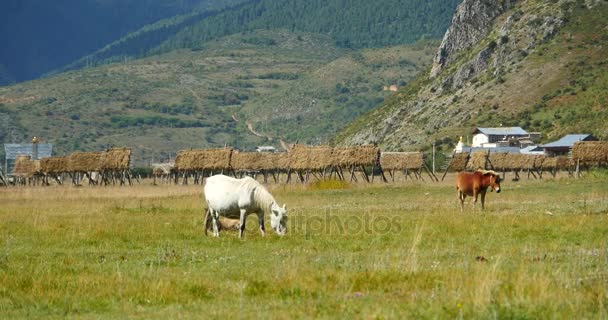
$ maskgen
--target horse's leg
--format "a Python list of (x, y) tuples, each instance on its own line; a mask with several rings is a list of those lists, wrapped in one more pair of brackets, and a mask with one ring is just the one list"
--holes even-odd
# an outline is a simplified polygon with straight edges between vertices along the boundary
[(214, 237), (219, 237), (219, 213), (215, 210), (211, 209), (211, 206), (209, 209), (212, 219), (213, 233)]
[(475, 190), (473, 192), (473, 196), (474, 200), (473, 202), (473, 206), (475, 209), (478, 199), (479, 193)]
[(241, 238), (242, 239), (246, 224), (246, 209), (240, 209), (240, 223), (239, 238)]
[(208, 229), (210, 226), (210, 210), (207, 208), (205, 211), (203, 220), (204, 234), (207, 235), (208, 233)]
[(461, 209), (461, 212), (464, 212), (464, 203), (466, 196), (464, 193), (465, 192), (459, 191), (459, 197)]
[(485, 208), (485, 202), (486, 190), (482, 190), (480, 196), (481, 194), (481, 207), (483, 211)]
[(264, 219), (264, 215), (262, 214), (258, 214), (258, 218), (260, 231), (262, 236), (264, 237), (265, 235)]

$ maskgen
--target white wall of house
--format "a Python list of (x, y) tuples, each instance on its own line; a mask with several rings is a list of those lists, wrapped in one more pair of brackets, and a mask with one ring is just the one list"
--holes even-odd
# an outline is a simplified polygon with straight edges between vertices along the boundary
[(471, 147), (481, 147), (485, 144), (489, 143), (489, 138), (487, 135), (483, 134), (477, 134), (473, 136), (472, 143)]

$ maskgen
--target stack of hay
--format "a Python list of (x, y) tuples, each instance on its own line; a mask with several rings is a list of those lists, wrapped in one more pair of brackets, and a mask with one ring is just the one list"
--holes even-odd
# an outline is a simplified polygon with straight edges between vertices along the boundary
[(471, 152), (470, 158), (467, 164), (467, 168), (473, 170), (483, 169), (487, 169), (487, 165), (488, 153), (487, 151), (477, 151), (472, 153)]
[(345, 167), (358, 166), (374, 165), (378, 163), (380, 159), (380, 151), (378, 147), (372, 146), (357, 146), (359, 147), (354, 147), (334, 148), (333, 152), (334, 164), (337, 166)]
[(334, 150), (329, 146), (314, 146), (294, 145), (289, 152), (289, 167), (294, 170), (323, 170), (333, 166), (334, 160), (332, 156)]
[(588, 142), (578, 142), (574, 144), (572, 151), (573, 159), (576, 161), (580, 161), (585, 164), (595, 164), (604, 163), (608, 162), (608, 142), (602, 141), (590, 141)]
[(224, 148), (222, 149), (213, 149), (191, 150), (185, 150), (178, 152), (175, 162), (175, 168), (178, 170), (216, 170), (229, 169), (231, 164), (232, 148)]
[(507, 153), (501, 152), (499, 153), (490, 153), (489, 158), (490, 163), (491, 163), (494, 170), (504, 171), (508, 171), (514, 169), (512, 162), (510, 157), (511, 153)]
[(466, 170), (468, 161), (469, 161), (469, 153), (462, 152), (464, 153), (458, 153), (454, 154), (449, 165), (448, 170), (462, 171)]
[(380, 161), (382, 169), (389, 170), (416, 170), (421, 169), (424, 163), (424, 154), (421, 152), (382, 152)]
[(131, 156), (131, 149), (127, 148), (112, 148), (102, 153), (100, 160), (100, 168), (104, 170), (125, 170), (129, 169)]
[(568, 170), (571, 166), (571, 161), (568, 157), (564, 156), (560, 156), (556, 157), (545, 157), (542, 163), (542, 169), (549, 170)]
[(102, 167), (102, 162), (103, 152), (77, 152), (70, 154), (67, 158), (67, 163), (68, 171), (73, 172), (87, 172), (100, 171)]
[(68, 157), (47, 157), (49, 158), (44, 158), (40, 160), (41, 166), (41, 172), (48, 174), (58, 174), (70, 171), (69, 170), (68, 163)]
[(33, 177), (36, 173), (40, 172), (40, 160), (31, 160), (30, 156), (22, 155), (21, 156), (17, 156), (14, 169), (13, 174), (24, 177)]
[(235, 152), (232, 154), (230, 166), (235, 170), (274, 170), (277, 166), (278, 157), (275, 153), (256, 152)]

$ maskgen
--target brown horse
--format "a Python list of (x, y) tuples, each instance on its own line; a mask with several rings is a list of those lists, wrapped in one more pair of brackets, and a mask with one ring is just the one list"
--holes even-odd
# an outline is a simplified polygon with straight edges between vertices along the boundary
[(478, 170), (474, 172), (462, 172), (457, 175), (456, 182), (456, 188), (461, 207), (461, 211), (464, 211), (464, 201), (467, 195), (473, 197), (474, 199), (473, 205), (477, 204), (478, 196), (481, 195), (481, 201), (482, 211), (485, 207), (485, 197), (488, 187), (500, 194), (500, 186), (501, 178), (493, 171)]

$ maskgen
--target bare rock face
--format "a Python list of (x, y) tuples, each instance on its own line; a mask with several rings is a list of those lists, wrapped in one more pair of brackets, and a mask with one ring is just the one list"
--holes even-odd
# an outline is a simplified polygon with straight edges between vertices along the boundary
[(486, 36), (495, 18), (503, 13), (514, 5), (517, 0), (464, 0), (458, 7), (452, 21), (451, 25), (446, 33), (438, 50), (430, 75), (433, 78), (437, 76), (459, 51), (466, 49), (474, 45), (480, 40)]

